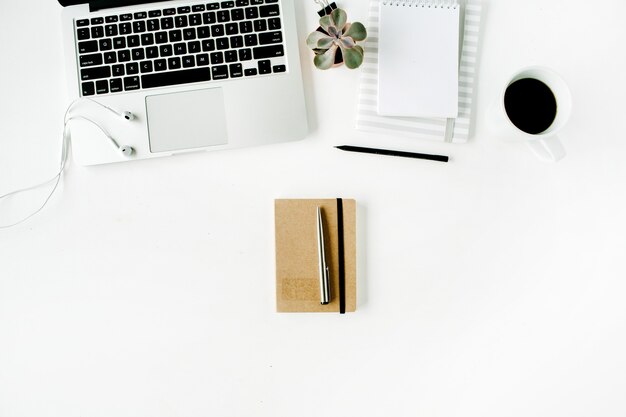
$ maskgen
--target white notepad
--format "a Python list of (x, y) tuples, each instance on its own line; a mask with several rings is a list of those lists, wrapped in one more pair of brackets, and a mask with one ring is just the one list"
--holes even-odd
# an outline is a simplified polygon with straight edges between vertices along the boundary
[(378, 98), (378, 114), (382, 116), (427, 117), (456, 118), (458, 114), (459, 23), (460, 7), (453, 1), (405, 0), (394, 1), (384, 0), (380, 4), (380, 25), (378, 57), (379, 69)]

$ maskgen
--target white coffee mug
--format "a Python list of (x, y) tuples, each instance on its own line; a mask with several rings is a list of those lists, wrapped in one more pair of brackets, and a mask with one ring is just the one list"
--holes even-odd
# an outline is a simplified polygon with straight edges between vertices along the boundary
[[(571, 114), (572, 102), (570, 90), (562, 77), (552, 70), (547, 68), (535, 66), (523, 69), (515, 73), (501, 91), (497, 103), (492, 108), (493, 118), (499, 132), (514, 140), (525, 141), (538, 158), (545, 161), (556, 162), (563, 158), (567, 154), (557, 134), (566, 124)], [(541, 133), (533, 134), (525, 132), (513, 124), (508, 115), (505, 108), (505, 94), (508, 87), (516, 81), (527, 78), (535, 79), (547, 85), (554, 95), (557, 104), (556, 115), (551, 125)]]

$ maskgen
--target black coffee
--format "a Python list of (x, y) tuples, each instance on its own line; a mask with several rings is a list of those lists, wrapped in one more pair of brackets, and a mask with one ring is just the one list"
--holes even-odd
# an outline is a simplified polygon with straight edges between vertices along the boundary
[(549, 128), (555, 119), (557, 112), (557, 103), (553, 92), (546, 84), (538, 80), (531, 78), (525, 78), (516, 81), (509, 85), (506, 90), (504, 100), (504, 104), (506, 112), (510, 120), (516, 127), (525, 132), (531, 134), (538, 134), (543, 132)]

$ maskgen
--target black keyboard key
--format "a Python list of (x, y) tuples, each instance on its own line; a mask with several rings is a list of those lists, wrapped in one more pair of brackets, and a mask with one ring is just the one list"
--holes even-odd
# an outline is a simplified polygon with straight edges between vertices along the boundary
[(274, 3), (278, 3), (278, 0), (265, 0), (266, 5), (267, 4)]
[(129, 75), (134, 74), (138, 74), (139, 72), (139, 67), (138, 63), (133, 63), (135, 62), (131, 63), (127, 63), (126, 66), (126, 73)]
[(163, 17), (165, 18), (161, 18), (161, 28), (165, 30), (166, 29), (172, 29), (174, 26), (174, 22), (173, 18), (169, 17)]
[(202, 41), (202, 48), (203, 52), (207, 52), (215, 50), (215, 41), (212, 39), (209, 39)]
[(254, 21), (254, 28), (255, 32), (262, 32), (267, 30), (267, 24), (266, 20), (263, 19), (259, 19)]
[(99, 67), (86, 68), (81, 70), (81, 81), (100, 79), (101, 78), (109, 78), (111, 75), (111, 68), (108, 66), (103, 66)]
[(96, 82), (96, 93), (99, 94), (107, 94), (109, 91), (109, 84), (107, 80), (100, 80)]
[(209, 58), (208, 54), (198, 54), (196, 57), (196, 62), (197, 66), (205, 66), (209, 65)]
[(211, 26), (211, 33), (213, 37), (217, 37), (224, 36), (224, 26), (220, 24), (216, 25)]
[(223, 53), (221, 52), (214, 52), (210, 54), (210, 56), (211, 64), (214, 65), (222, 64), (224, 61)]
[(103, 57), (101, 53), (93, 53), (95, 54), (81, 55), (79, 59), (80, 63), (80, 66), (83, 67), (98, 66), (103, 64)]
[(136, 90), (140, 88), (140, 78), (139, 76), (136, 76), (132, 77), (128, 77), (124, 78), (124, 87), (125, 91), (129, 91)]
[(189, 54), (195, 54), (201, 52), (201, 45), (199, 41), (195, 41), (191, 42), (188, 42), (187, 46)]
[(239, 33), (238, 30), (238, 24), (236, 23), (227, 23), (225, 26), (225, 31), (226, 35), (235, 35)]
[(105, 28), (105, 32), (107, 37), (111, 37), (119, 35), (118, 34), (118, 27), (116, 24), (112, 24), (110, 25), (106, 25)]
[(135, 12), (134, 14), (134, 18), (137, 19), (146, 19), (147, 17), (147, 13), (145, 12)]
[(94, 38), (100, 38), (104, 37), (104, 30), (103, 26), (93, 26), (95, 27), (91, 27), (91, 37)]
[(189, 28), (183, 30), (183, 39), (186, 40), (192, 40), (196, 39), (196, 32), (195, 28)]
[(176, 9), (174, 8), (168, 8), (163, 10), (163, 15), (166, 16), (170, 16), (176, 14)]
[(123, 86), (122, 79), (118, 78), (116, 78), (110, 80), (110, 92), (113, 93), (123, 91)]
[(140, 71), (142, 74), (147, 73), (149, 73), (153, 71), (153, 66), (152, 61), (142, 61), (139, 66), (140, 66)]
[(208, 11), (209, 10), (216, 10), (220, 8), (219, 3), (211, 3), (206, 5)]
[(147, 33), (142, 35), (141, 36), (141, 42), (142, 46), (154, 45), (154, 37), (152, 33)]
[(133, 35), (127, 37), (127, 46), (130, 48), (140, 46), (140, 39), (139, 35)]
[(168, 41), (168, 36), (167, 32), (163, 32), (157, 32), (155, 35), (155, 42), (158, 44), (167, 43)]
[(247, 48), (246, 48), (238, 51), (240, 61), (247, 61), (252, 59), (252, 53), (251, 49)]
[(122, 35), (128, 35), (132, 33), (132, 25), (129, 23), (121, 23), (119, 26), (119, 34)]
[(229, 50), (224, 52), (224, 56), (225, 60), (226, 63), (230, 63), (237, 62), (238, 60), (237, 51), (233, 50)]
[(117, 54), (114, 52), (108, 52), (104, 54), (104, 63), (107, 64), (113, 64), (117, 62)]
[(89, 24), (89, 20), (87, 19), (76, 20), (76, 27), (81, 27), (88, 26)]
[(80, 54), (95, 52), (98, 50), (98, 42), (94, 40), (92, 41), (87, 41), (79, 42), (78, 45), (78, 50)]
[(221, 4), (221, 8), (225, 9), (226, 8), (233, 8), (235, 4), (234, 5), (234, 1), (222, 1)]
[(231, 19), (234, 21), (239, 21), (244, 19), (244, 10), (242, 9), (233, 9), (231, 12)]
[(112, 43), (111, 39), (105, 38), (106, 39), (102, 39), (99, 41), (100, 51), (108, 51), (112, 49), (113, 49)]
[(157, 46), (151, 46), (146, 48), (146, 58), (151, 59), (157, 58), (159, 55), (159, 50)]
[(262, 45), (273, 44), (278, 43), (282, 43), (283, 39), (282, 36), (282, 32), (278, 31), (274, 31), (276, 32), (272, 32), (262, 33), (258, 35), (259, 44)]
[(217, 80), (226, 79), (228, 78), (228, 66), (224, 65), (219, 65), (221, 66), (216, 66), (212, 67), (212, 74), (213, 80)]
[(95, 93), (95, 87), (93, 82), (85, 82), (81, 84), (82, 90), (82, 94), (83, 96), (87, 96), (94, 95)]
[(218, 38), (216, 41), (216, 46), (218, 50), (224, 50), (229, 48), (229, 39), (225, 37), (221, 37), (223, 38)]
[(285, 72), (286, 70), (286, 66), (284, 65), (276, 65), (274, 66), (273, 66), (272, 70), (274, 73), (278, 73)]
[(202, 15), (198, 13), (199, 14), (193, 14), (189, 16), (189, 25), (192, 26), (198, 26), (202, 24)]
[(253, 27), (252, 22), (248, 21), (242, 21), (244, 22), (240, 22), (240, 33), (244, 34), (246, 33), (250, 33), (253, 31)]
[(205, 10), (205, 6), (203, 5), (196, 5), (192, 6), (192, 11), (195, 12), (200, 12)]
[(229, 65), (230, 77), (232, 78), (236, 78), (243, 77), (243, 72), (242, 65), (240, 64), (231, 64)]
[(160, 48), (160, 55), (161, 57), (165, 57), (172, 56), (173, 52), (172, 45), (168, 45), (161, 45)]
[(157, 71), (165, 71), (167, 68), (167, 61), (164, 59), (159, 59), (154, 61), (154, 70)]
[(120, 77), (125, 75), (125, 66), (121, 64), (119, 65), (113, 65), (112, 68), (112, 75), (115, 77)]
[(278, 30), (282, 27), (280, 18), (269, 18), (267, 22), (269, 31), (270, 30)]
[(171, 70), (180, 69), (181, 67), (181, 61), (179, 57), (168, 58), (168, 68)]
[(230, 12), (227, 10), (222, 10), (217, 12), (217, 21), (220, 23), (226, 22), (230, 21)]
[(169, 41), (173, 43), (174, 42), (180, 42), (182, 39), (182, 34), (181, 30), (173, 30), (169, 32)]
[(137, 61), (145, 59), (145, 52), (143, 48), (136, 48), (131, 51), (131, 54), (133, 61)]
[(263, 4), (263, 0), (250, 0), (251, 5), (258, 5)]
[(241, 7), (248, 6), (249, 4), (249, 0), (236, 0), (236, 2), (235, 2), (237, 7)]
[(203, 23), (206, 25), (212, 24), (216, 23), (216, 16), (215, 12), (205, 12), (207, 13), (203, 13)]
[(147, 30), (151, 32), (160, 30), (160, 21), (157, 19), (151, 19), (147, 21)]
[(197, 36), (200, 40), (201, 39), (207, 38), (211, 36), (210, 31), (210, 27), (207, 26), (197, 27)]
[(258, 62), (258, 68), (259, 74), (267, 74), (271, 73), (271, 64), (270, 60), (262, 60)]
[(119, 49), (126, 48), (126, 39), (123, 37), (113, 38), (113, 43), (114, 49)]
[(160, 17), (162, 14), (161, 10), (153, 10), (148, 12), (148, 16), (151, 18)]
[(141, 77), (143, 88), (150, 88), (175, 85), (189, 83), (208, 81), (211, 79), (211, 73), (208, 68), (198, 68), (194, 69), (189, 69), (185, 70), (151, 74), (145, 75)]
[(248, 34), (250, 35), (245, 35), (244, 38), (245, 46), (249, 47), (250, 46), (255, 46), (258, 44), (257, 35), (255, 34)]
[(253, 19), (257, 19), (259, 15), (258, 14), (258, 8), (256, 7), (249, 7), (245, 9), (245, 13), (246, 19), (252, 20)]
[(195, 65), (195, 61), (194, 56), (190, 55), (189, 55), (182, 58), (182, 64), (183, 68), (187, 68), (194, 67)]
[(177, 8), (177, 12), (180, 14), (190, 13), (191, 12), (191, 8), (188, 6), (182, 6), (184, 7), (179, 7)]
[(244, 72), (245, 76), (252, 76), (257, 75), (257, 69), (253, 68), (249, 68), (251, 69), (246, 69)]
[(185, 43), (176, 43), (174, 46), (173, 50), (175, 55), (183, 55), (187, 54), (187, 50), (186, 45)]
[(186, 15), (182, 15), (180, 16), (176, 16), (175, 21), (175, 27), (179, 28), (188, 26), (188, 18)]
[(243, 47), (244, 43), (243, 38), (242, 36), (232, 36), (230, 39), (231, 48), (239, 48)]
[(133, 19), (132, 14), (128, 13), (126, 14), (124, 14), (120, 15), (120, 21), (129, 21)]
[(91, 25), (100, 25), (104, 23), (104, 18), (102, 17), (94, 17), (96, 18), (91, 18)]
[(130, 61), (131, 57), (130, 56), (130, 51), (126, 50), (120, 50), (122, 51), (118, 51), (118, 62), (125, 62)]
[(282, 45), (273, 45), (271, 46), (258, 47), (253, 49), (253, 55), (254, 59), (258, 59), (271, 58), (275, 57), (284, 56), (284, 49)]
[(142, 33), (146, 31), (146, 23), (144, 20), (141, 20), (133, 22), (133, 29), (134, 33)]
[(259, 9), (261, 18), (262, 17), (274, 17), (279, 15), (279, 6), (277, 5), (264, 5), (266, 6), (261, 6)]

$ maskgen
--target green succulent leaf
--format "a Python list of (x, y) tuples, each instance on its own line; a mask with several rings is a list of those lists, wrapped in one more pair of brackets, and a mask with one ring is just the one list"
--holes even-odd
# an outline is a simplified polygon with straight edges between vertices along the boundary
[(334, 63), (336, 52), (338, 48), (335, 44), (323, 54), (317, 55), (314, 58), (314, 64), (318, 69), (325, 70), (331, 68)]
[(344, 35), (351, 37), (355, 41), (364, 41), (367, 37), (367, 32), (363, 24), (359, 22), (353, 22), (349, 27)]
[[(332, 43), (333, 39), (326, 34), (318, 31), (314, 31), (307, 37), (306, 42), (308, 47), (312, 49), (320, 48), (327, 49)], [(327, 40), (331, 42), (328, 43), (324, 42)], [(329, 46), (322, 46), (326, 44)]]
[(356, 69), (362, 64), (363, 60), (364, 53), (363, 49), (359, 46), (355, 46), (351, 48), (342, 48), (343, 57), (346, 67), (352, 69)]
[(334, 22), (331, 17), (331, 15), (326, 15), (322, 17), (321, 17), (319, 21), (321, 27), (327, 32), (328, 32), (328, 28), (331, 26), (335, 26)]
[(352, 48), (356, 45), (354, 41), (351, 37), (345, 36), (340, 39), (339, 40), (341, 47), (346, 48)]
[(331, 17), (337, 29), (340, 31), (343, 29), (347, 22), (347, 16), (346, 12), (342, 9), (337, 8), (331, 12)]

